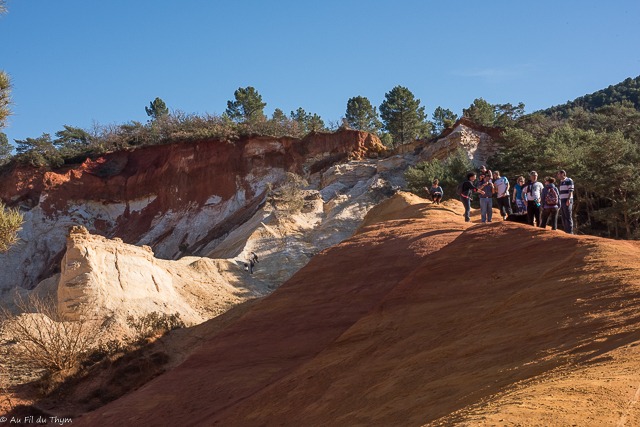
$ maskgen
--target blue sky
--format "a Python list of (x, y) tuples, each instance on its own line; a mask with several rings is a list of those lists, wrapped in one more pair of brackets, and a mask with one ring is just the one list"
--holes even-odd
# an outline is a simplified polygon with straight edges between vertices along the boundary
[(527, 113), (561, 103), (640, 74), (640, 0), (580, 1), (413, 1), (341, 0), (321, 1), (107, 0), (7, 0), (8, 14), (0, 17), (0, 67), (12, 76), (13, 116), (4, 130), (11, 141), (58, 131), (66, 124), (81, 127), (148, 120), (144, 108), (156, 97), (161, 97), (172, 111), (221, 114), (238, 87), (254, 86), (263, 97), (268, 115), (277, 107), (288, 113), (300, 107), (321, 115), (326, 122), (339, 120), (344, 114), (348, 98), (366, 95), (376, 107), (396, 84), (408, 87), (431, 114), (438, 105), (459, 113), (479, 96), (492, 103), (525, 102)]

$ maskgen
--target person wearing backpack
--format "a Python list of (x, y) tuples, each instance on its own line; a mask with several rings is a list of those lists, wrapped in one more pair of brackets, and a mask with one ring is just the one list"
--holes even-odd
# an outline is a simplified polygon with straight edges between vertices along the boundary
[(469, 172), (467, 175), (467, 180), (462, 183), (458, 186), (458, 193), (465, 209), (464, 217), (466, 222), (470, 222), (471, 198), (472, 194), (479, 191), (474, 182), (476, 178), (476, 174), (473, 172)]
[(541, 193), (541, 200), (543, 201), (540, 226), (542, 228), (546, 228), (548, 220), (551, 218), (551, 222), (552, 230), (557, 230), (557, 223), (559, 207), (560, 195), (558, 190), (554, 184), (556, 179), (548, 176), (545, 180), (545, 186)]

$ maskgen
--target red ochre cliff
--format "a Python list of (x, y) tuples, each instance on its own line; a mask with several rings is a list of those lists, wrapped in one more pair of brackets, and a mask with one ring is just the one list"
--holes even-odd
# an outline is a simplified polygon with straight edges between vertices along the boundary
[(344, 130), (338, 132), (313, 134), (301, 140), (292, 138), (248, 137), (232, 142), (209, 140), (143, 147), (139, 149), (110, 153), (93, 160), (88, 159), (82, 164), (53, 171), (23, 167), (4, 172), (0, 180), (0, 196), (7, 205), (25, 208), (25, 224), (20, 236), (23, 242), (0, 257), (0, 268), (7, 273), (0, 281), (0, 289), (16, 286), (32, 287), (55, 270), (64, 248), (68, 228), (73, 225), (84, 225), (89, 231), (109, 237), (118, 237), (127, 243), (151, 245), (157, 257), (173, 259), (187, 252), (192, 253), (224, 235), (253, 214), (264, 201), (269, 184), (280, 181), (287, 171), (307, 175), (321, 172), (331, 165), (342, 160), (374, 157), (385, 151), (377, 136), (363, 132)]

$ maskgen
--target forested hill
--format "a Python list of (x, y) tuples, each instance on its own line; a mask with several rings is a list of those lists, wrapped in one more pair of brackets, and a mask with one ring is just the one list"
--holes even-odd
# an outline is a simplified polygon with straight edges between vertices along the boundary
[(558, 105), (542, 111), (542, 113), (550, 115), (555, 113), (559, 113), (564, 116), (572, 109), (576, 107), (581, 107), (586, 110), (593, 112), (598, 108), (604, 106), (624, 102), (632, 104), (635, 109), (640, 110), (640, 76), (633, 78), (627, 78), (622, 82), (615, 85), (611, 85), (605, 89), (577, 98), (564, 104)]

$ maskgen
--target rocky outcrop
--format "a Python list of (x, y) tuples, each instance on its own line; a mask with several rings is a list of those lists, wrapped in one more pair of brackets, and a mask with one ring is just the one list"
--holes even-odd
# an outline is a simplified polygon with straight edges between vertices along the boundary
[(376, 173), (376, 160), (357, 160), (333, 166), (323, 173), (317, 173), (312, 176), (315, 183), (301, 193), (300, 197), (304, 199), (304, 206), (301, 212), (288, 215), (284, 215), (268, 203), (251, 218), (233, 231), (223, 240), (205, 248), (199, 254), (207, 257), (219, 259), (230, 259), (239, 264), (246, 262), (254, 251), (260, 258), (252, 278), (262, 283), (264, 289), (272, 290), (287, 280), (296, 272), (307, 264), (314, 255), (351, 236), (358, 228), (369, 210), (396, 191), (390, 182), (392, 175), (383, 175)]
[(0, 257), (0, 269), (6, 273), (0, 279), (0, 290), (17, 286), (31, 288), (41, 280), (56, 272), (65, 246), (67, 231), (71, 226), (82, 225), (92, 233), (111, 238), (118, 237), (126, 243), (150, 246), (159, 258), (172, 259), (199, 252), (213, 241), (220, 241), (232, 230), (253, 216), (264, 203), (268, 187), (280, 181), (288, 170), (306, 175), (321, 172), (336, 162), (377, 156), (385, 150), (376, 136), (361, 132), (344, 130), (333, 134), (313, 134), (304, 139), (256, 137), (230, 142), (209, 140), (192, 143), (179, 143), (111, 153), (76, 166), (54, 171), (19, 169), (5, 172), (0, 181), (0, 196), (9, 206), (21, 206), (25, 211), (25, 223), (20, 236), (22, 242)]
[(466, 118), (462, 118), (455, 123), (452, 127), (444, 131), (436, 141), (425, 145), (424, 149), (419, 153), (418, 157), (420, 161), (427, 161), (433, 159), (444, 159), (459, 149), (466, 151), (469, 157), (476, 166), (486, 164), (488, 159), (497, 152), (498, 147), (494, 141), (499, 137), (500, 131), (496, 128), (489, 128), (478, 125)]
[[(329, 168), (326, 172), (314, 174), (314, 179), (320, 183), (318, 189), (309, 188), (300, 191), (299, 197), (304, 201), (302, 211), (294, 213), (280, 211), (277, 206), (267, 202), (252, 216), (219, 241), (212, 242), (200, 251), (205, 257), (188, 256), (175, 261), (156, 258), (151, 247), (126, 244), (119, 238), (110, 239), (90, 233), (84, 226), (74, 226), (69, 230), (60, 273), (41, 282), (33, 291), (38, 295), (55, 295), (60, 316), (73, 321), (87, 315), (100, 319), (110, 318), (110, 326), (105, 333), (114, 334), (127, 329), (127, 317), (139, 318), (149, 313), (178, 314), (187, 323), (196, 324), (213, 317), (246, 300), (270, 293), (308, 263), (313, 256), (353, 235), (369, 211), (395, 191), (385, 178), (377, 172), (377, 160), (354, 160)], [(244, 269), (252, 253), (257, 254), (259, 261), (252, 274)], [(394, 178), (388, 172), (386, 178)]]
[(123, 243), (120, 239), (109, 239), (91, 234), (83, 227), (76, 226), (71, 229), (68, 237), (57, 288), (57, 303), (59, 314), (70, 320), (76, 320), (82, 315), (109, 319), (119, 325), (124, 325), (128, 316), (138, 318), (153, 312), (168, 314), (178, 313), (187, 324), (196, 324), (212, 317), (245, 300), (263, 294), (248, 275), (243, 275), (243, 270), (230, 261), (191, 257), (187, 257), (177, 261), (164, 260), (155, 258), (151, 248), (147, 246), (140, 247)]

